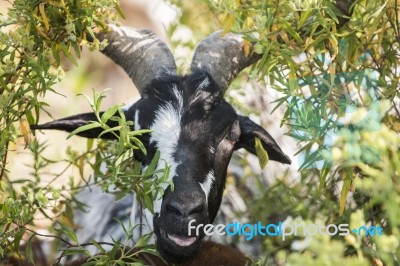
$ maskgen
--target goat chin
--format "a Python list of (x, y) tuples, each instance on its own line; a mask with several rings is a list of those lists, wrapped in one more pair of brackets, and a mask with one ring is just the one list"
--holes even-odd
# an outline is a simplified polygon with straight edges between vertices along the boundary
[[(202, 242), (201, 247), (197, 254), (190, 260), (179, 264), (174, 263), (173, 265), (188, 266), (199, 266), (208, 265), (212, 266), (217, 265), (242, 266), (247, 265), (251, 265), (251, 261), (242, 253), (237, 249), (233, 247), (212, 242), (208, 241)], [(171, 265), (163, 262), (160, 258), (150, 254), (139, 253), (139, 258), (144, 261), (147, 265), (162, 266)], [(83, 258), (66, 264), (66, 266), (77, 266), (85, 263), (87, 259)], [(131, 252), (138, 252), (133, 248)]]

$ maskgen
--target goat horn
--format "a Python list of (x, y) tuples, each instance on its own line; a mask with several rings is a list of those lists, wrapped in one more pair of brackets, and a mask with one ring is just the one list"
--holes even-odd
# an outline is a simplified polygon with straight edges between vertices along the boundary
[(258, 61), (261, 57), (260, 55), (253, 53), (247, 56), (244, 51), (243, 40), (240, 35), (229, 33), (222, 36), (222, 31), (217, 31), (205, 38), (198, 46), (195, 51), (191, 65), (191, 71), (198, 69), (204, 70), (210, 75), (220, 88), (221, 91), (225, 92), (233, 79), (237, 76), (237, 74), (245, 68)]
[(176, 67), (174, 58), (170, 50), (165, 43), (158, 38), (151, 30), (140, 30), (128, 27), (121, 26), (109, 25), (110, 31), (97, 33), (96, 37), (100, 40), (108, 39), (108, 44), (102, 52), (116, 63), (122, 67), (132, 80), (141, 95), (142, 95), (147, 86), (151, 83), (151, 80), (166, 74), (176, 74)]

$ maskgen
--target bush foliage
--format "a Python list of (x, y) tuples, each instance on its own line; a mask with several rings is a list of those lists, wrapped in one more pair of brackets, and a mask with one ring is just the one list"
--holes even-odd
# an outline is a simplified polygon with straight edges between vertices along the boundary
[[(277, 179), (269, 188), (260, 187), (256, 197), (249, 200), (249, 217), (254, 221), (270, 221), (279, 217), (290, 217), (297, 221), (325, 225), (347, 223), (352, 228), (363, 226), (382, 226), (384, 235), (376, 237), (352, 234), (345, 236), (315, 236), (311, 238), (291, 237), (284, 241), (275, 237), (263, 238), (262, 249), (266, 255), (253, 262), (259, 265), (396, 265), (400, 263), (400, 159), (399, 41), (400, 29), (398, 1), (318, 1), (261, 0), (198, 1), (214, 20), (219, 21), (225, 32), (232, 31), (244, 34), (248, 42), (244, 48), (250, 50), (253, 42), (255, 52), (263, 55), (262, 59), (250, 70), (250, 77), (268, 81), (267, 90), (277, 90), (281, 96), (273, 106), (286, 109), (282, 123), (290, 127), (288, 134), (302, 146), (299, 150), (301, 182), (290, 183), (284, 178)], [(80, 243), (74, 235), (70, 221), (72, 209), (82, 207), (74, 198), (74, 193), (83, 184), (76, 184), (73, 179), (61, 189), (52, 185), (53, 180), (43, 187), (42, 182), (43, 168), (56, 162), (42, 155), (46, 145), (39, 142), (29, 129), (29, 124), (36, 124), (48, 105), (42, 98), (47, 93), (57, 93), (52, 86), (63, 78), (60, 62), (63, 55), (75, 64), (85, 44), (96, 50), (105, 45), (96, 41), (88, 44), (87, 37), (93, 35), (93, 28), (105, 28), (106, 23), (115, 22), (121, 14), (118, 1), (40, 1), (16, 0), (8, 13), (0, 19), (0, 111), (0, 258), (14, 253), (33, 261), (31, 243), (39, 233), (34, 230), (37, 215), (41, 214), (58, 224), (52, 237), (59, 242), (67, 242), (61, 238), (67, 236), (72, 241), (63, 244), (68, 248), (61, 255), (84, 253), (84, 245), (98, 243)], [(110, 186), (117, 186), (116, 194), (121, 197), (133, 189), (137, 191), (145, 206), (151, 209), (154, 197), (158, 197), (165, 172), (154, 182), (148, 178), (155, 169), (150, 167), (144, 173), (137, 163), (133, 168), (124, 163), (138, 149), (144, 149), (136, 137), (147, 132), (132, 132), (123, 116), (118, 119), (112, 116), (121, 106), (114, 106), (89, 126), (100, 127), (109, 132), (119, 131), (120, 139), (114, 144), (88, 141), (87, 152), (80, 154), (72, 149), (67, 151), (68, 167), (78, 168), (84, 183), (87, 178), (83, 172), (85, 163), (93, 166), (97, 182), (106, 192)], [(20, 136), (33, 156), (30, 177), (16, 177), (7, 170), (7, 152)], [(194, 28), (194, 23), (186, 19), (193, 3), (183, 1), (169, 1), (183, 12), (180, 22)], [(89, 100), (94, 111), (99, 112), (103, 95), (95, 95), (94, 100)], [(104, 122), (112, 118), (119, 123), (118, 128), (107, 128)], [(102, 256), (96, 262), (111, 263), (119, 260)], [(26, 252), (18, 252), (22, 239), (27, 242)], [(103, 161), (111, 170), (105, 174), (99, 170)], [(146, 239), (139, 243), (154, 254), (154, 247), (145, 245)]]
[[(400, 113), (398, 68), (399, 64), (399, 10), (398, 1), (212, 1), (221, 15), (226, 31), (230, 30), (247, 34), (249, 40), (256, 41), (255, 51), (264, 55), (252, 72), (253, 76), (268, 77), (270, 86), (281, 93), (282, 97), (275, 102), (275, 108), (282, 105), (286, 110), (282, 123), (290, 127), (288, 134), (302, 144), (299, 150), (301, 182), (296, 184), (278, 181), (270, 188), (261, 192), (262, 196), (255, 200), (252, 216), (254, 221), (266, 221), (270, 217), (286, 215), (305, 222), (325, 225), (347, 223), (353, 228), (362, 225), (384, 227), (384, 235), (375, 237), (351, 234), (345, 237), (318, 236), (311, 239), (293, 239), (283, 242), (273, 238), (265, 239), (264, 250), (269, 253), (268, 263), (295, 265), (396, 265), (400, 263), (400, 210), (398, 206), (400, 199), (399, 123)], [(350, 13), (343, 13), (342, 7), (351, 5)], [(296, 249), (301, 241), (310, 242)], [(266, 206), (264, 202), (278, 202)], [(340, 193), (333, 193), (337, 186)]]

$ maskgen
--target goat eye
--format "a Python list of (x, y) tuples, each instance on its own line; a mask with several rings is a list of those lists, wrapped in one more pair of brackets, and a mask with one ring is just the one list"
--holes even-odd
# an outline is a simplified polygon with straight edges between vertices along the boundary
[(238, 123), (235, 122), (232, 126), (231, 128), (225, 137), (226, 140), (233, 142), (237, 142), (239, 140), (240, 132), (240, 128), (238, 124)]
[(226, 135), (225, 139), (230, 141), (232, 142), (236, 142), (238, 139), (237, 133), (236, 135), (234, 131), (233, 133), (232, 130)]

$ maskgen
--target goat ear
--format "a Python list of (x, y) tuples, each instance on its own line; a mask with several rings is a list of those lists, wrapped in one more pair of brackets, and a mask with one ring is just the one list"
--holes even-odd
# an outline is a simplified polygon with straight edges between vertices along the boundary
[[(31, 125), (30, 128), (34, 130), (60, 130), (64, 131), (71, 132), (82, 126), (88, 125), (92, 121), (97, 121), (97, 117), (96, 117), (95, 113), (91, 112), (89, 113), (84, 113), (60, 119), (40, 125)], [(99, 127), (93, 128), (77, 133), (77, 135), (88, 138), (99, 138), (100, 133), (102, 133), (103, 129)], [(105, 133), (100, 138), (105, 139), (115, 139), (114, 135), (109, 133)], [(112, 128), (113, 127), (118, 126), (118, 122), (110, 120), (107, 121), (107, 125)], [(100, 112), (100, 117), (101, 117), (104, 112)], [(115, 116), (119, 115), (117, 111), (114, 115)]]
[(286, 164), (291, 164), (291, 161), (287, 155), (283, 153), (283, 152), (276, 142), (268, 132), (258, 125), (252, 121), (247, 117), (238, 115), (238, 118), (240, 126), (241, 132), (240, 139), (235, 145), (235, 150), (237, 149), (244, 148), (251, 153), (256, 154), (255, 143), (255, 137), (259, 138), (265, 150), (267, 151), (269, 159), (280, 162)]

